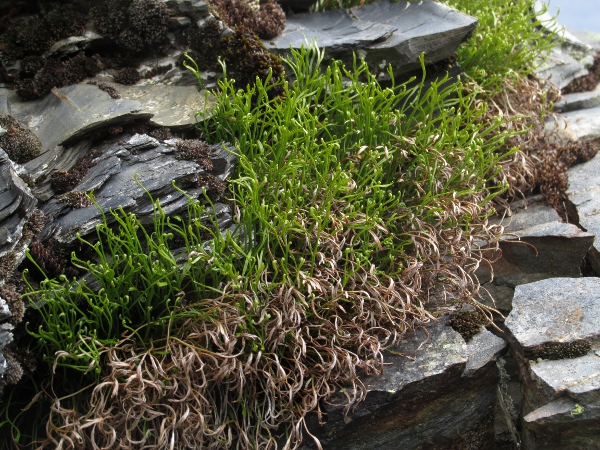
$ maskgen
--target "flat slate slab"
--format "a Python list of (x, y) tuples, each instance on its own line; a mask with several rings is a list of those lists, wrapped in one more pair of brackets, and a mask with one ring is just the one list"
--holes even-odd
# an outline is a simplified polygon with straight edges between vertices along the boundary
[(600, 278), (553, 278), (518, 286), (515, 290), (513, 301), (513, 309), (505, 321), (506, 327), (519, 345), (524, 350), (532, 349), (546, 343), (559, 343), (566, 344), (583, 340), (600, 338)]
[(371, 68), (378, 67), (385, 75), (388, 64), (393, 63), (396, 75), (420, 68), (419, 57), (424, 51), (426, 64), (431, 64), (451, 57), (462, 42), (466, 40), (475, 29), (477, 24), (476, 19), (438, 3), (426, 0), (419, 2), (402, 1), (395, 3), (384, 1), (344, 10), (337, 10), (314, 14), (299, 14), (289, 16), (283, 33), (270, 41), (264, 41), (269, 51), (287, 55), (291, 47), (297, 49), (315, 39), (319, 47), (325, 50), (327, 60), (331, 58), (341, 59), (344, 63), (351, 66), (354, 51), (361, 58), (365, 59)]
[(37, 159), (43, 159), (45, 154), (59, 145), (69, 145), (79, 140), (88, 134), (100, 128), (138, 119), (145, 119), (150, 118), (152, 114), (142, 110), (142, 105), (138, 102), (121, 99), (113, 99), (105, 92), (93, 85), (83, 84), (78, 84), (59, 88), (54, 88), (50, 94), (39, 100), (26, 102), (20, 101), (14, 96), (9, 97), (10, 109), (13, 116), (32, 130), (39, 137), (43, 144), (41, 154)]
[[(137, 102), (141, 104), (141, 111), (152, 115), (149, 124), (160, 127), (168, 127), (174, 130), (189, 129), (204, 118), (209, 117), (214, 107), (216, 100), (213, 95), (205, 91), (198, 91), (197, 86), (146, 85), (142, 86), (127, 86), (114, 84), (110, 85), (117, 90), (123, 99)], [(205, 116), (200, 115), (196, 116), (199, 111), (205, 112)]]

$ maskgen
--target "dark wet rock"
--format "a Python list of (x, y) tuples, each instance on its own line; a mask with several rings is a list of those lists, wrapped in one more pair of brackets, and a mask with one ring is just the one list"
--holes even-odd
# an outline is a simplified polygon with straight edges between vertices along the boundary
[(533, 449), (562, 450), (567, 449), (598, 449), (600, 432), (600, 407), (598, 402), (583, 406), (567, 397), (562, 397), (543, 406), (526, 415), (523, 420), (524, 436), (524, 449)]
[[(94, 147), (96, 153), (101, 155), (92, 160), (92, 166), (71, 190), (78, 192), (87, 192), (94, 191), (94, 198), (99, 207), (104, 211), (121, 207), (127, 212), (135, 213), (143, 224), (152, 222), (153, 208), (148, 193), (156, 200), (160, 200), (161, 205), (167, 215), (185, 213), (189, 199), (174, 188), (172, 183), (186, 190), (187, 194), (194, 198), (202, 198), (202, 190), (207, 189), (210, 195), (211, 187), (207, 184), (199, 185), (190, 179), (199, 175), (213, 176), (218, 182), (224, 182), (232, 175), (236, 161), (231, 148), (220, 145), (211, 146), (209, 157), (212, 163), (212, 170), (208, 171), (198, 162), (178, 159), (175, 153), (177, 138), (163, 143), (149, 136), (137, 134), (132, 136), (125, 134), (114, 138)], [(42, 211), (52, 219), (40, 235), (41, 240), (53, 238), (62, 243), (74, 242), (77, 233), (85, 235), (93, 231), (102, 220), (101, 211), (94, 205), (73, 209), (67, 204), (57, 198), (52, 198), (42, 206)], [(62, 169), (67, 171), (76, 165), (76, 161), (91, 152), (92, 142), (83, 141), (72, 149), (72, 155), (68, 158), (73, 166)], [(224, 228), (232, 226), (230, 206), (221, 205), (218, 215)], [(44, 186), (45, 192), (50, 192), (52, 188), (47, 182)]]
[[(569, 184), (567, 195), (569, 202), (568, 207), (573, 218), (576, 217), (582, 227), (591, 233), (598, 235), (600, 234), (600, 209), (597, 204), (600, 198), (600, 157), (596, 156), (583, 164), (575, 166), (568, 170)], [(589, 255), (589, 259), (593, 269), (600, 273), (600, 242), (595, 241)], [(600, 113), (600, 108), (597, 108), (599, 113)]]
[(288, 55), (291, 46), (296, 49), (315, 39), (319, 47), (325, 49), (326, 61), (332, 58), (341, 59), (348, 67), (352, 66), (353, 52), (365, 60), (373, 70), (379, 70), (382, 78), (387, 76), (387, 66), (391, 64), (396, 75), (420, 68), (419, 57), (424, 52), (426, 65), (444, 60), (452, 56), (459, 45), (470, 36), (477, 24), (477, 19), (453, 10), (444, 5), (430, 1), (416, 3), (403, 1), (396, 3), (382, 1), (346, 10), (337, 10), (314, 14), (301, 14), (289, 16), (283, 33), (271, 41), (265, 41), (265, 45), (269, 51)]
[[(205, 91), (198, 91), (197, 85), (185, 86), (156, 85), (132, 86), (112, 85), (123, 99), (134, 101), (140, 103), (143, 112), (152, 114), (149, 124), (156, 126), (168, 127), (174, 130), (188, 129), (193, 127), (201, 120), (209, 117), (216, 101), (213, 95)], [(195, 116), (197, 112), (203, 112), (204, 115)]]
[(363, 379), (368, 392), (366, 398), (345, 421), (341, 410), (327, 406), (327, 425), (313, 429), (325, 448), (334, 450), (341, 449), (421, 449), (426, 441), (429, 448), (489, 448), (494, 442), (493, 423), (493, 413), (496, 396), (496, 370), (495, 361), (506, 345), (486, 330), (467, 344), (457, 332), (440, 322), (428, 327), (428, 336), (421, 330), (387, 354), (388, 365), (381, 376), (370, 376)]
[(33, 196), (27, 186), (17, 174), (17, 169), (4, 151), (0, 148), (0, 256), (5, 256), (9, 253), (14, 251), (22, 237), (24, 227), (36, 206), (37, 201)]

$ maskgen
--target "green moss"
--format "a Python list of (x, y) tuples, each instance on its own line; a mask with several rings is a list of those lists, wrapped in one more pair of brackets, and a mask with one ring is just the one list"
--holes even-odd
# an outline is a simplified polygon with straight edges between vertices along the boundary
[(0, 133), (0, 146), (15, 163), (23, 164), (35, 158), (40, 154), (42, 146), (41, 142), (34, 132), (22, 124), (13, 117), (9, 115), (0, 115), (0, 125), (5, 131)]

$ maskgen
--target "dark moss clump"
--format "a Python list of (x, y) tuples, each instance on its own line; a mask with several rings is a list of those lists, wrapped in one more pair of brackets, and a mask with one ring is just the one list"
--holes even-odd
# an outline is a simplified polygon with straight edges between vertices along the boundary
[(166, 40), (167, 34), (168, 9), (164, 3), (157, 0), (103, 0), (91, 12), (96, 29), (105, 36), (111, 38), (124, 53), (129, 56), (137, 56), (140, 52), (155, 51), (160, 48)]
[(23, 301), (21, 295), (17, 291), (16, 287), (12, 284), (8, 283), (0, 287), (0, 297), (4, 299), (7, 303), (11, 314), (10, 322), (15, 325), (21, 322), (23, 318), (25, 309)]
[(51, 11), (46, 14), (39, 14), (22, 21), (16, 21), (10, 24), (0, 39), (0, 46), (2, 50), (2, 62), (10, 64), (27, 56), (40, 55), (47, 50), (57, 41), (68, 36), (79, 35), (84, 32), (84, 16), (78, 13), (68, 6), (63, 6)]
[(140, 73), (134, 68), (124, 68), (116, 73), (114, 76), (114, 81), (120, 84), (127, 85), (132, 85), (138, 82), (141, 78)]
[(209, 157), (211, 149), (207, 143), (199, 140), (195, 140), (186, 140), (178, 141), (176, 145), (178, 152), (176, 156), (177, 159), (193, 160), (205, 170), (209, 171), (213, 169), (213, 164)]
[(207, 194), (211, 201), (217, 201), (221, 199), (225, 193), (227, 187), (226, 183), (219, 180), (212, 174), (195, 174), (188, 177), (188, 181), (195, 185), (197, 187), (205, 189)]
[(482, 327), (488, 324), (488, 319), (479, 311), (458, 311), (453, 313), (449, 322), (449, 325), (463, 337), (468, 342), (473, 336), (480, 332)]
[(24, 78), (17, 80), (15, 84), (17, 94), (24, 100), (32, 100), (40, 98), (46, 95), (54, 88), (74, 84), (83, 81), (86, 77), (90, 77), (95, 75), (103, 69), (104, 65), (100, 57), (96, 55), (89, 57), (82, 52), (77, 55), (64, 61), (56, 59), (49, 59), (44, 62), (44, 66), (36, 72), (32, 78)]
[[(188, 46), (192, 49), (188, 54), (198, 65), (201, 70), (209, 70), (218, 68), (218, 56), (221, 51), (221, 35), (223, 32), (221, 21), (214, 20), (209, 20), (200, 28), (195, 28), (188, 31)], [(177, 60), (180, 67), (183, 67), (183, 62), (188, 62), (183, 53)]]
[(552, 342), (545, 343), (534, 350), (531, 360), (539, 358), (549, 360), (574, 359), (586, 355), (591, 349), (591, 343), (586, 340), (580, 340), (578, 341), (570, 342), (566, 343)]
[(21, 164), (25, 163), (37, 157), (40, 153), (42, 147), (42, 143), (39, 139), (30, 129), (26, 127), (10, 115), (0, 115), (0, 127), (7, 131), (0, 133), (0, 146), (14, 162)]
[(40, 209), (35, 209), (25, 224), (23, 231), (23, 239), (30, 239), (36, 236), (43, 228), (46, 223), (47, 219), (44, 213)]
[(237, 87), (244, 89), (249, 85), (254, 85), (257, 77), (262, 80), (266, 81), (272, 69), (272, 75), (267, 83), (273, 86), (268, 92), (272, 98), (284, 95), (284, 87), (280, 85), (274, 86), (284, 75), (284, 70), (281, 58), (268, 52), (261, 40), (254, 36), (242, 33), (238, 31), (222, 40), (223, 53), (222, 54), (227, 66), (231, 78), (235, 79)]
[(16, 267), (17, 258), (15, 252), (10, 252), (0, 257), (0, 280), (4, 280), (8, 278), (12, 273)]
[(78, 191), (71, 191), (56, 197), (59, 201), (67, 204), (72, 209), (78, 209), (93, 205), (92, 202), (85, 193)]
[(272, 39), (281, 33), (285, 27), (285, 13), (279, 4), (272, 0), (269, 0), (259, 5), (257, 1), (254, 8), (247, 0), (212, 0), (211, 3), (217, 16), (227, 24), (230, 28), (249, 33), (258, 35), (261, 39)]
[(165, 127), (160, 127), (152, 130), (148, 132), (148, 134), (158, 140), (163, 142), (172, 138), (173, 136), (169, 128)]
[(30, 255), (43, 272), (43, 274), (39, 273), (38, 268), (29, 262), (25, 262), (24, 266), (31, 269), (31, 273), (37, 273), (39, 277), (43, 278), (47, 277), (52, 278), (57, 278), (64, 274), (70, 278), (78, 276), (78, 271), (70, 262), (68, 258), (70, 254), (70, 249), (66, 248), (64, 245), (53, 239), (49, 239), (43, 243), (35, 239), (30, 245), (29, 250)]
[(51, 186), (55, 193), (56, 194), (62, 194), (72, 190), (83, 178), (94, 165), (93, 159), (97, 157), (96, 153), (92, 152), (91, 154), (80, 159), (74, 167), (68, 171), (61, 170), (53, 172), (51, 175)]
[(119, 99), (122, 97), (121, 96), (117, 90), (111, 86), (105, 83), (97, 83), (93, 81), (91, 81), (86, 84), (94, 85), (98, 87), (101, 90), (109, 94), (109, 96), (113, 99)]

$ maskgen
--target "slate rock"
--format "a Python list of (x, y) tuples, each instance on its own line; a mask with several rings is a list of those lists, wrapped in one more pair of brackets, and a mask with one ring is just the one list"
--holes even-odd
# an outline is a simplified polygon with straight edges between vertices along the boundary
[(493, 413), (496, 396), (496, 370), (494, 361), (506, 346), (485, 332), (467, 345), (458, 333), (440, 321), (427, 328), (428, 336), (422, 329), (386, 354), (386, 365), (382, 376), (369, 376), (362, 379), (367, 391), (366, 399), (344, 420), (341, 410), (330, 406), (326, 406), (327, 424), (323, 426), (314, 425), (310, 431), (316, 435), (324, 447), (331, 450), (346, 449), (412, 449), (423, 448), (424, 441), (431, 448), (490, 448), (494, 442)]
[[(512, 306), (512, 297), (516, 286), (554, 277), (581, 277), (580, 265), (592, 246), (595, 238), (594, 234), (583, 231), (574, 225), (560, 222), (558, 214), (548, 205), (534, 198), (529, 201), (525, 210), (520, 204), (513, 208), (513, 215), (497, 222), (505, 226), (505, 234), (499, 244), (502, 255), (493, 263), (493, 281), (492, 272), (488, 266), (482, 266), (477, 272), (478, 278), (489, 295), (481, 294), (481, 301), (485, 304), (496, 308), (504, 315), (510, 313)], [(502, 318), (498, 316), (497, 321), (502, 322)]]
[(586, 277), (588, 278), (553, 278), (518, 286), (515, 290), (513, 301), (513, 309), (505, 321), (506, 327), (514, 341), (514, 348), (520, 355), (533, 354), (541, 344), (553, 343), (561, 345), (566, 345), (584, 340), (592, 340), (600, 338), (600, 278)]
[(530, 381), (525, 385), (527, 402), (523, 424), (526, 448), (562, 449), (571, 448), (598, 448), (600, 435), (600, 356), (591, 351), (588, 355), (573, 359), (534, 362), (530, 364)]
[(170, 10), (170, 16), (178, 16), (180, 15), (189, 17), (195, 21), (201, 20), (209, 15), (209, 5), (207, 2), (200, 0), (166, 0), (165, 3)]
[(29, 174), (36, 179), (44, 169), (46, 164), (50, 164), (59, 156), (63, 149), (57, 146), (67, 146), (74, 143), (95, 131), (115, 125), (129, 122), (134, 120), (149, 119), (153, 114), (143, 111), (140, 103), (122, 99), (113, 99), (105, 92), (101, 90), (96, 86), (85, 84), (78, 84), (58, 89), (54, 88), (50, 94), (39, 100), (27, 102), (19, 101), (14, 94), (7, 94), (13, 116), (33, 130), (43, 143), (40, 156), (24, 165)]
[(556, 119), (550, 119), (546, 121), (545, 129), (550, 138), (555, 140), (560, 143), (565, 144), (571, 142), (585, 141), (594, 139), (600, 137), (600, 107), (589, 108), (589, 109), (566, 112)]
[(36, 207), (37, 201), (33, 196), (27, 186), (17, 174), (17, 169), (15, 165), (9, 158), (7, 154), (0, 147), (0, 257), (14, 250), (22, 236), (24, 226)]
[(72, 55), (74, 55), (95, 45), (100, 45), (105, 39), (104, 37), (90, 30), (86, 30), (83, 35), (77, 36), (72, 36), (55, 42), (42, 56), (45, 58), (51, 57), (58, 58), (63, 58)]
[(290, 46), (297, 49), (316, 38), (317, 45), (325, 50), (325, 63), (331, 58), (339, 59), (349, 67), (352, 66), (353, 52), (366, 61), (372, 69), (380, 68), (380, 77), (386, 77), (388, 64), (392, 64), (396, 76), (420, 68), (419, 56), (424, 52), (426, 64), (431, 64), (452, 57), (460, 43), (465, 41), (476, 28), (477, 23), (476, 19), (438, 3), (426, 0), (422, 2), (413, 2), (401, 1), (395, 4), (385, 1), (373, 3), (345, 10), (337, 10), (311, 14), (298, 14), (287, 17), (285, 30), (277, 37), (270, 41), (265, 41), (265, 45), (269, 51), (281, 54), (289, 54)]
[(547, 404), (526, 415), (523, 419), (523, 448), (528, 449), (560, 450), (571, 449), (588, 449), (592, 450), (600, 448), (600, 407), (599, 403), (583, 406), (568, 398), (564, 397)]
[(0, 323), (5, 322), (12, 317), (12, 314), (9, 307), (7, 302), (1, 297), (0, 298)]
[[(141, 106), (141, 111), (152, 115), (149, 123), (155, 126), (168, 127), (176, 131), (193, 128), (198, 122), (209, 117), (216, 103), (214, 96), (206, 91), (198, 91), (197, 85), (185, 86), (158, 85), (128, 86), (112, 84), (123, 99), (138, 102)], [(198, 112), (204, 113), (196, 116)]]
[(560, 222), (552, 222), (535, 226), (516, 232), (514, 237), (509, 235), (500, 242), (502, 257), (493, 267), (498, 284), (515, 287), (515, 286), (558, 276), (569, 277), (581, 277), (580, 265), (594, 241), (594, 235), (588, 232), (584, 232), (574, 225)]
[[(569, 187), (566, 194), (568, 198), (569, 202), (567, 206), (572, 217), (576, 217), (581, 227), (589, 232), (598, 236), (600, 235), (600, 207), (598, 202), (600, 201), (600, 159), (597, 155), (585, 163), (574, 166), (568, 170), (569, 183)], [(596, 239), (589, 254), (589, 260), (593, 269), (600, 274), (600, 243)], [(597, 112), (600, 113), (600, 107)]]
[(556, 33), (557, 36), (555, 45), (548, 56), (535, 71), (535, 75), (541, 79), (548, 79), (560, 89), (566, 87), (570, 82), (579, 77), (587, 75), (589, 73), (587, 69), (593, 64), (594, 54), (591, 47), (582, 42), (556, 22), (550, 13), (546, 12), (542, 13), (544, 2), (537, 0), (533, 6), (538, 15), (541, 27), (549, 31)]
[(582, 42), (592, 47), (596, 51), (600, 50), (600, 33), (595, 32), (586, 30), (571, 30), (570, 28), (569, 32)]
[(565, 94), (561, 100), (555, 104), (555, 110), (562, 113), (579, 110), (594, 108), (600, 106), (600, 85), (594, 91), (586, 92)]
[[(93, 160), (93, 167), (82, 177), (73, 190), (80, 192), (89, 192), (93, 190), (95, 200), (102, 211), (121, 208), (127, 212), (135, 213), (142, 223), (152, 223), (154, 210), (148, 192), (155, 200), (159, 200), (166, 215), (186, 213), (188, 202), (188, 198), (173, 187), (172, 182), (182, 188), (193, 198), (204, 199), (202, 193), (206, 186), (194, 184), (188, 177), (199, 175), (211, 175), (220, 181), (226, 181), (233, 173), (237, 159), (231, 147), (220, 145), (212, 146), (210, 156), (213, 166), (212, 171), (207, 171), (195, 161), (178, 159), (174, 151), (178, 138), (163, 144), (147, 135), (131, 135), (123, 134), (93, 147), (102, 155)], [(102, 215), (97, 206), (93, 205), (77, 209), (73, 209), (57, 198), (52, 198), (42, 205), (41, 209), (51, 220), (40, 233), (40, 240), (54, 238), (63, 244), (75, 241), (77, 232), (84, 236), (94, 231), (96, 226), (102, 221)], [(232, 226), (231, 207), (217, 202), (215, 208), (220, 225), (225, 229)], [(91, 150), (92, 142), (82, 142), (76, 147), (81, 157)], [(107, 215), (109, 222), (113, 220), (112, 216)]]

